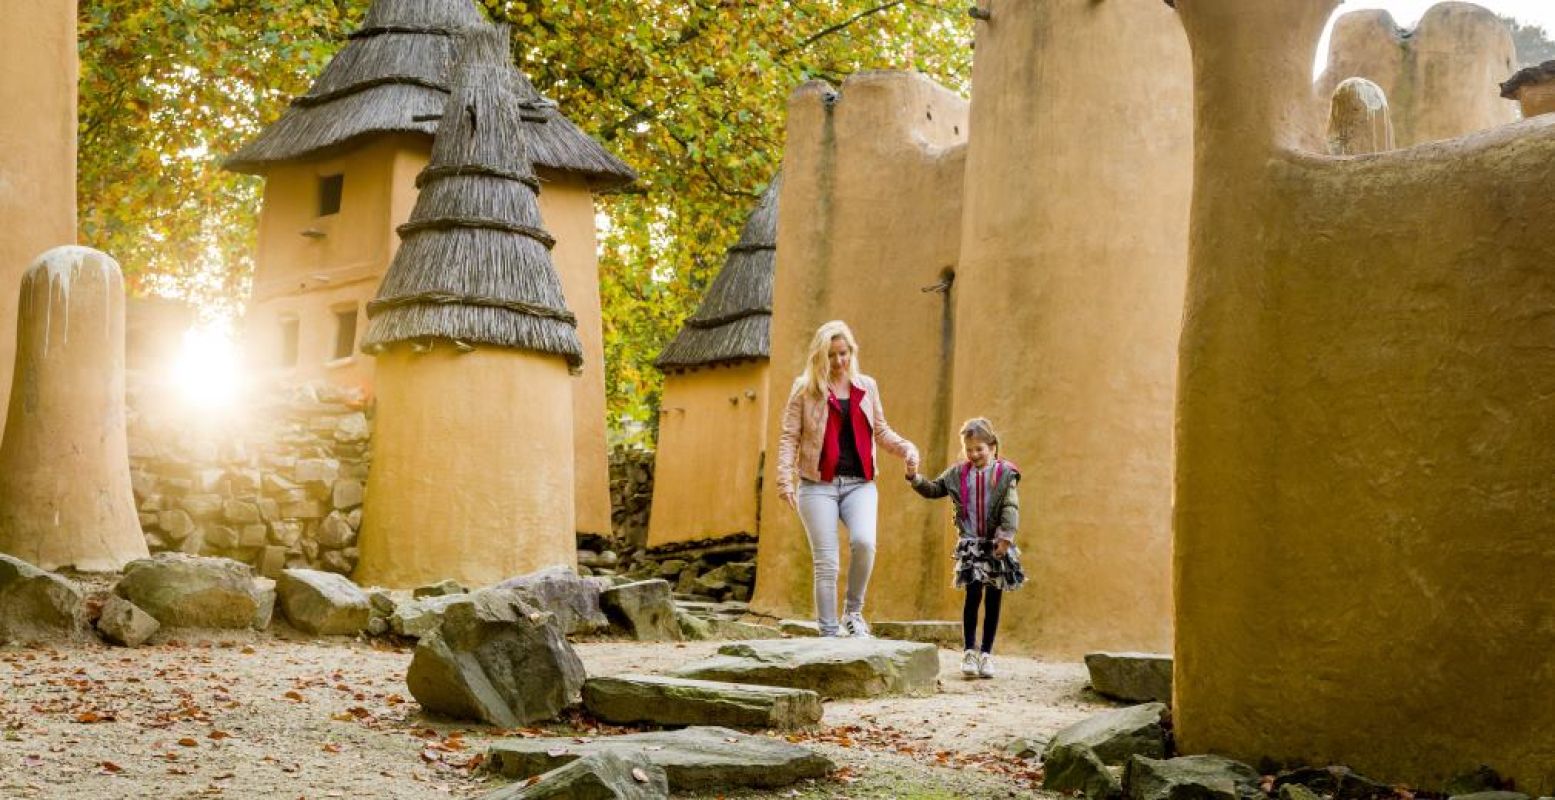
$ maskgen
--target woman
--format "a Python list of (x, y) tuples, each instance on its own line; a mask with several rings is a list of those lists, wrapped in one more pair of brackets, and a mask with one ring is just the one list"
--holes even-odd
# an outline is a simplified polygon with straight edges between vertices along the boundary
[[(887, 425), (876, 381), (858, 372), (856, 340), (845, 322), (833, 321), (823, 324), (812, 339), (804, 373), (796, 379), (784, 413), (778, 451), (778, 497), (799, 512), (812, 550), (814, 598), (821, 636), (838, 636), (837, 583), (839, 568), (838, 519), (849, 528), (850, 565), (842, 626), (850, 636), (869, 637), (869, 629), (862, 616), (864, 599), (875, 556), (878, 495), (874, 479), (876, 472), (876, 445), (905, 459), (908, 473), (915, 473), (919, 460), (917, 448)], [(796, 492), (795, 475), (801, 480)]]

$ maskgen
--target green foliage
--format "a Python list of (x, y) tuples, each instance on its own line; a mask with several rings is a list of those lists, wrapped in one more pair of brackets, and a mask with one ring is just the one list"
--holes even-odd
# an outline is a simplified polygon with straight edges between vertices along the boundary
[(1523, 24), (1513, 17), (1503, 16), (1502, 19), (1511, 29), (1513, 36), (1520, 68), (1537, 65), (1549, 60), (1555, 59), (1555, 43), (1543, 27), (1533, 24)]
[[(661, 378), (650, 364), (700, 298), (781, 157), (787, 97), (805, 79), (840, 80), (863, 69), (915, 69), (962, 91), (970, 74), (970, 22), (956, 0), (477, 0), (491, 19), (513, 25), (516, 59), (541, 91), (642, 175), (632, 192), (601, 197), (601, 288), (604, 313), (608, 405), (613, 429), (627, 419), (654, 423)], [(256, 181), (219, 172), (216, 162), (280, 114), (289, 98), (303, 91), (364, 13), (368, 0), (81, 0), (82, 114), (81, 171), (82, 240), (120, 257), (136, 284), (232, 305), (245, 295), (258, 205)]]

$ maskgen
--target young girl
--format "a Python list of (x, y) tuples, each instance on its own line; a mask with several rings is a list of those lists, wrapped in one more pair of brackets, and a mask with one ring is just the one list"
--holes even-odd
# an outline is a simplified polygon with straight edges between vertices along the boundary
[[(966, 460), (945, 470), (939, 477), (929, 481), (910, 468), (907, 476), (918, 493), (929, 500), (951, 495), (955, 506), (955, 522), (959, 537), (955, 552), (955, 586), (967, 590), (963, 619), (965, 651), (961, 669), (964, 676), (994, 677), (991, 652), (997, 630), (1003, 593), (1019, 588), (1026, 580), (1013, 541), (1019, 525), (1019, 503), (1016, 487), (1021, 475), (1014, 465), (998, 456), (998, 438), (987, 419), (975, 418), (966, 422), (960, 430)], [(980, 651), (975, 649), (978, 610), (981, 603), (985, 611)]]

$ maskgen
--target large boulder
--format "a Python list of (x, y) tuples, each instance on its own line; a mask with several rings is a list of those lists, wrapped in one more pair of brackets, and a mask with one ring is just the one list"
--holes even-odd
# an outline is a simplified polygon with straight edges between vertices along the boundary
[(603, 590), (599, 596), (600, 605), (609, 620), (637, 641), (674, 641), (682, 638), (670, 585), (666, 581), (655, 579), (624, 584)]
[(1118, 796), (1122, 793), (1118, 777), (1106, 767), (1125, 764), (1130, 757), (1137, 755), (1164, 759), (1167, 749), (1166, 734), (1163, 721), (1167, 708), (1160, 702), (1102, 712), (1062, 729), (1052, 738), (1044, 752), (1044, 788), (1059, 792), (1077, 791), (1091, 800)]
[(1212, 755), (1199, 755), (1160, 760), (1139, 756), (1132, 757), (1127, 764), (1123, 783), (1128, 800), (1249, 800), (1263, 796), (1260, 786), (1261, 777), (1257, 771), (1243, 763)]
[(543, 738), (504, 740), (493, 745), (487, 753), (487, 766), (507, 778), (523, 780), (595, 752), (640, 753), (666, 771), (670, 788), (676, 792), (749, 787), (767, 789), (783, 787), (801, 780), (823, 777), (836, 767), (828, 758), (805, 748), (772, 737), (747, 735), (724, 727), (693, 727), (676, 731), (653, 732), (582, 740), (574, 738)]
[(601, 751), (572, 761), (539, 776), (537, 781), (512, 785), (483, 796), (478, 800), (660, 800), (668, 797), (668, 785), (665, 770), (652, 763), (644, 753), (620, 753)]
[(282, 571), (276, 587), (282, 611), (293, 625), (304, 632), (317, 635), (354, 635), (366, 628), (370, 615), (370, 606), (367, 594), (343, 575), (308, 569), (287, 569)]
[(609, 623), (600, 606), (601, 581), (579, 576), (568, 568), (557, 566), (506, 580), (492, 587), (514, 592), (529, 605), (554, 615), (564, 634), (569, 635), (594, 632), (607, 627)]
[(744, 728), (800, 728), (818, 723), (823, 715), (820, 695), (808, 690), (640, 675), (588, 678), (583, 687), (583, 704), (597, 718), (617, 724), (645, 723), (664, 726), (714, 725)]
[(96, 627), (105, 640), (113, 644), (129, 647), (137, 647), (145, 642), (161, 628), (159, 622), (129, 601), (116, 595), (110, 595), (103, 606), (102, 612), (96, 623)]
[(256, 627), (269, 621), (270, 610), (261, 606), (273, 605), (274, 597), (257, 581), (250, 566), (230, 559), (194, 556), (182, 553), (161, 553), (149, 559), (136, 560), (126, 566), (123, 577), (115, 587), (115, 592), (148, 613), (164, 626), (233, 629)]
[(674, 670), (675, 677), (809, 689), (826, 698), (865, 697), (899, 694), (929, 694), (935, 692), (939, 670), (938, 649), (933, 645), (872, 639), (822, 638), (818, 639), (750, 641), (724, 645), (714, 657)]
[(441, 624), (443, 612), (453, 603), (467, 598), (466, 593), (453, 595), (431, 596), (398, 604), (388, 616), (389, 629), (395, 634), (402, 637), (420, 639), (436, 631)]
[(1092, 688), (1101, 695), (1126, 702), (1140, 703), (1157, 702), (1170, 704), (1172, 700), (1173, 658), (1168, 654), (1095, 652), (1088, 654), (1083, 658), (1090, 674)]
[(583, 665), (550, 614), (535, 609), (507, 591), (487, 590), (457, 597), (445, 610), (438, 630), (418, 642), (407, 677), (408, 689), (427, 711), (459, 719), (477, 720), (507, 728), (556, 717), (561, 710), (578, 699), (584, 678)]
[(0, 554), (0, 641), (29, 641), (68, 640), (82, 637), (85, 630), (85, 613), (82, 593), (72, 582), (12, 556)]
[(958, 621), (927, 620), (915, 621), (879, 621), (871, 623), (871, 629), (874, 635), (885, 639), (928, 643), (943, 647), (959, 650), (963, 647), (963, 630), (962, 623)]
[(1044, 754), (1044, 763), (1051, 763), (1064, 758), (1066, 753), (1082, 748), (1092, 750), (1102, 762), (1109, 765), (1123, 765), (1134, 755), (1158, 759), (1166, 757), (1167, 748), (1166, 733), (1163, 722), (1167, 709), (1162, 703), (1150, 703), (1125, 708), (1108, 710), (1088, 717), (1057, 732), (1050, 741)]

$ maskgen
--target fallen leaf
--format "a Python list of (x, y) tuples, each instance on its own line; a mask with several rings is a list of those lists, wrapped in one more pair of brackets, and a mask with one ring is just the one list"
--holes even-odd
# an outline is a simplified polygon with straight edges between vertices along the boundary
[(206, 737), (213, 740), (220, 740), (230, 738), (230, 734), (221, 730), (212, 730)]
[(337, 743), (327, 743), (322, 746), (322, 751), (330, 753), (340, 753), (342, 749)]
[(300, 702), (304, 701), (304, 697), (298, 692), (294, 690), (288, 690), (283, 696), (284, 698), (289, 699), (295, 702)]
[(123, 768), (111, 761), (104, 761), (99, 764), (103, 771), (112, 774), (116, 774), (122, 772)]
[(177, 742), (180, 746), (189, 747), (195, 747), (199, 744), (193, 737), (182, 737)]

